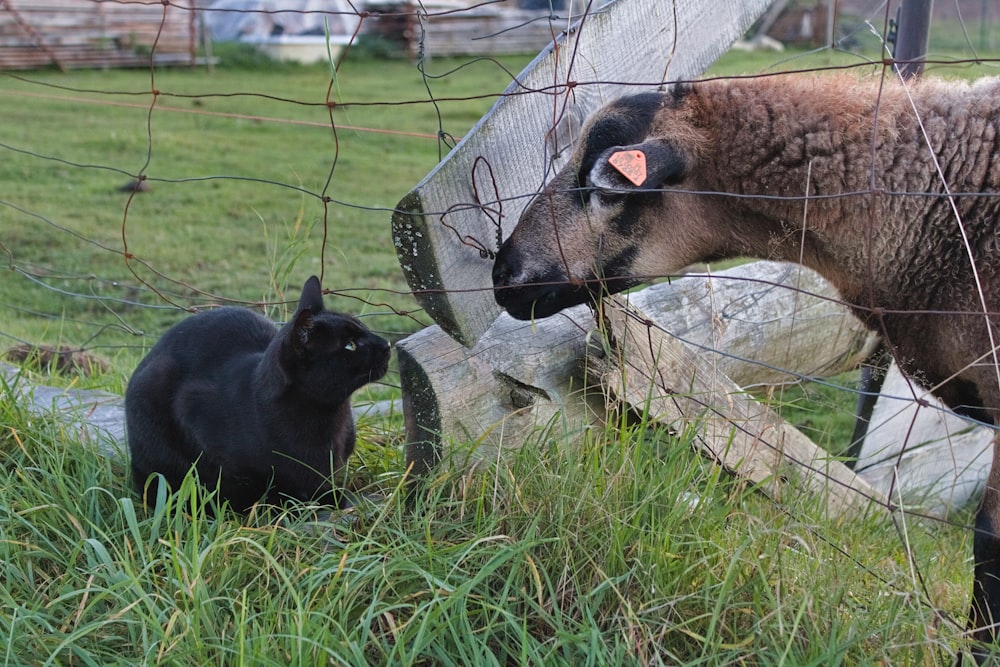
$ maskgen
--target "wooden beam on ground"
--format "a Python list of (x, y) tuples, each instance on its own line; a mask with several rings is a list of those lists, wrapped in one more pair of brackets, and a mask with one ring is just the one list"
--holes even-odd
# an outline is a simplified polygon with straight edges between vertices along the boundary
[(985, 487), (992, 459), (993, 441), (997, 434), (992, 428), (964, 419), (947, 409), (941, 401), (905, 378), (894, 364), (889, 369), (876, 404), (855, 470), (883, 493), (895, 499), (900, 494), (908, 504), (920, 505), (922, 512), (943, 516), (963, 508), (978, 499)]
[(682, 279), (655, 285), (628, 296), (628, 301), (673, 335), (697, 348), (721, 372), (745, 388), (763, 385), (777, 385), (833, 376), (855, 367), (871, 353), (877, 341), (841, 303), (836, 290), (813, 271), (796, 264), (758, 261), (724, 271), (690, 274)]
[(602, 104), (627, 93), (661, 88), (664, 82), (693, 78), (702, 72), (751, 26), (772, 0), (618, 0), (601, 7), (564, 32), (521, 73), (492, 108), (438, 166), (399, 203), (392, 219), (392, 235), (401, 267), (420, 304), (442, 329), (466, 346), (472, 346), (500, 315), (491, 291), (492, 257), (501, 239), (509, 235), (528, 200), (567, 161), (584, 119)]
[(884, 497), (869, 484), (764, 405), (747, 396), (744, 390), (693, 349), (655, 324), (645, 312), (634, 309), (618, 299), (605, 300), (603, 314), (616, 356), (611, 361), (603, 382), (609, 391), (637, 411), (679, 431), (692, 425), (695, 446), (738, 476), (750, 481), (780, 503), (786, 488), (798, 494), (804, 488), (824, 499), (829, 513), (834, 516), (887, 506)]
[[(117, 394), (96, 390), (53, 387), (32, 382), (29, 375), (16, 366), (0, 361), (0, 388), (31, 414), (61, 423), (74, 440), (92, 445), (100, 454), (113, 458), (127, 457), (127, 448), (123, 397)], [(396, 401), (385, 401), (376, 403), (356, 404), (353, 409), (354, 419), (397, 411)]]
[[(604, 400), (601, 391), (586, 391), (601, 380), (588, 376), (587, 355), (597, 327), (589, 308), (581, 306), (536, 322), (518, 322), (503, 313), (472, 348), (465, 348), (437, 326), (420, 332), (397, 344), (407, 429), (407, 457), (416, 472), (424, 471), (444, 457), (464, 465), (493, 460), (518, 447), (540, 430), (556, 424), (562, 432), (579, 433), (602, 421)], [(691, 276), (646, 288), (627, 297), (654, 321), (699, 351), (704, 366), (738, 379), (740, 386), (782, 383), (837, 374), (856, 367), (869, 354), (875, 340), (834, 296), (833, 289), (813, 272), (791, 264), (756, 262), (724, 271)]]
[(603, 398), (584, 392), (587, 384), (585, 368), (587, 333), (596, 327), (589, 307), (579, 306), (537, 323), (517, 321), (503, 313), (472, 348), (465, 348), (437, 326), (420, 331), (397, 344), (408, 446), (405, 459), (415, 474), (421, 474), (444, 458), (460, 467), (473, 468), (480, 462), (494, 461), (506, 451), (518, 447), (540, 431), (557, 423), (561, 433), (571, 434), (603, 419)]
[(119, 457), (126, 451), (123, 404), (121, 396), (96, 390), (65, 389), (31, 383), (18, 367), (0, 362), (0, 380), (10, 391), (9, 395), (15, 400), (24, 405), (32, 415), (49, 416), (62, 423), (73, 432), (73, 437), (96, 447), (99, 452), (110, 457)]

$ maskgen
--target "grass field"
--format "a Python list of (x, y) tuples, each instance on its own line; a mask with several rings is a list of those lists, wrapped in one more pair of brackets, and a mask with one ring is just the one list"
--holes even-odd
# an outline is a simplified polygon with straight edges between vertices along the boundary
[[(129, 486), (124, 461), (103, 457), (62, 424), (24, 411), (11, 386), (0, 386), (0, 663), (71, 665), (142, 664), (213, 665), (945, 665), (954, 662), (971, 588), (971, 542), (965, 515), (948, 524), (871, 516), (830, 518), (806, 495), (771, 501), (692, 452), (689, 432), (674, 437), (640, 420), (610, 424), (569, 445), (555, 427), (478, 476), (443, 467), (415, 493), (405, 494), (399, 417), (361, 421), (359, 451), (349, 471), (358, 489), (387, 499), (341, 513), (301, 505), (284, 512), (263, 508), (249, 517), (206, 514), (206, 499), (193, 484), (144, 508)], [(363, 314), (370, 326), (396, 339), (428, 323), (407, 291), (389, 239), (389, 210), (437, 163), (453, 137), (464, 135), (529, 57), (503, 61), (434, 60), (426, 77), (407, 61), (347, 60), (332, 85), (329, 68), (265, 65), (186, 71), (37, 72), (0, 77), (0, 242), (9, 270), (0, 284), (0, 334), (12, 341), (83, 346), (110, 358), (112, 371), (96, 378), (32, 376), (45, 381), (121, 390), (140, 355), (187, 308), (222, 301), (262, 305), (279, 320), (307, 274), (323, 272), (334, 306)], [(852, 394), (811, 387), (789, 389), (780, 398), (818, 441), (837, 444), (849, 427)], [(852, 54), (727, 54), (713, 75), (830, 65), (858, 61)], [(133, 197), (116, 189), (141, 171), (152, 188)], [(374, 395), (399, 396), (394, 377)], [(983, 75), (988, 66), (947, 71)]]
[(779, 505), (726, 476), (680, 441), (642, 425), (615, 425), (572, 448), (545, 439), (482, 476), (466, 477), (443, 470), (407, 505), (398, 469), (368, 447), (363, 455), (375, 491), (390, 494), (386, 502), (331, 516), (301, 506), (286, 514), (209, 517), (193, 484), (143, 510), (128, 488), (123, 464), (84, 448), (66, 446), (73, 438), (58, 424), (30, 417), (4, 399), (0, 491), (0, 556), (4, 560), (0, 612), (4, 664), (215, 664), (558, 665), (737, 664), (778, 665), (949, 664), (968, 583), (966, 531), (912, 522), (893, 525), (874, 516), (826, 520), (813, 500), (796, 496)]
[[(19, 316), (5, 319), (1, 332), (14, 339), (80, 345), (121, 360), (119, 371), (127, 373), (145, 347), (182, 314), (175, 310), (223, 300), (274, 303), (285, 299), (286, 284), (294, 293), (309, 274), (324, 272), (324, 287), (345, 292), (335, 307), (371, 314), (414, 310), (388, 237), (390, 210), (437, 162), (447, 147), (437, 134), (459, 137), (486, 111), (511, 77), (492, 62), (436, 62), (426, 79), (407, 61), (368, 61), (345, 63), (328, 98), (338, 103), (331, 113), (325, 102), (331, 82), (329, 69), (279, 66), (205, 71), (171, 70), (156, 73), (154, 102), (149, 72), (115, 71), (44, 72), (4, 77), (0, 112), (6, 120), (0, 179), (5, 185), (0, 206), (0, 224), (11, 277), (0, 285), (0, 301)], [(396, 335), (416, 330), (425, 320), (394, 316), (373, 319), (375, 327)], [(132, 198), (116, 190), (142, 170), (151, 189)], [(516, 73), (528, 59), (523, 56), (511, 64)]]

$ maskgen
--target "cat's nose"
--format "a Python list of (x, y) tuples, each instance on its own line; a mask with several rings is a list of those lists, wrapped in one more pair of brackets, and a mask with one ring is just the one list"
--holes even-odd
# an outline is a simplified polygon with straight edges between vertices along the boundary
[(390, 351), (390, 343), (385, 339), (379, 336), (372, 336), (370, 342), (371, 345), (374, 351), (380, 355), (388, 355)]

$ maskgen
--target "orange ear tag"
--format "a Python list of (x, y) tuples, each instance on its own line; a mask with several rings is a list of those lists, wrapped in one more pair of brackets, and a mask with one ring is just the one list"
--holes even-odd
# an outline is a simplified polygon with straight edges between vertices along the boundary
[(644, 153), (639, 150), (632, 150), (628, 151), (619, 151), (614, 153), (609, 157), (608, 162), (619, 172), (632, 183), (637, 186), (641, 186), (645, 181), (647, 177), (646, 160)]

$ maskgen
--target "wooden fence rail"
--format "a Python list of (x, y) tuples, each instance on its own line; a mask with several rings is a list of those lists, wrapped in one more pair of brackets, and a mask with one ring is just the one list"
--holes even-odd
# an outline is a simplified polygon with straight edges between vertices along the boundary
[[(627, 301), (651, 336), (648, 349), (663, 350), (684, 363), (655, 370), (655, 355), (638, 343), (625, 346), (625, 355), (609, 370), (607, 356), (598, 342), (604, 337), (588, 307), (580, 306), (537, 322), (520, 322), (502, 314), (473, 347), (466, 348), (434, 326), (398, 343), (409, 445), (408, 460), (419, 474), (445, 458), (465, 467), (496, 460), (553, 425), (571, 444), (573, 436), (602, 423), (605, 416), (605, 390), (641, 411), (643, 396), (661, 406), (660, 397), (684, 394), (687, 408), (670, 411), (658, 409), (659, 418), (699, 419), (706, 410), (716, 415), (706, 422), (717, 435), (707, 441), (719, 442), (735, 432), (751, 434), (766, 445), (753, 452), (748, 445), (728, 452), (707, 446), (720, 461), (760, 483), (778, 451), (787, 455), (784, 460), (809, 462), (798, 468), (806, 487), (824, 488), (833, 508), (857, 507), (848, 490), (863, 490), (862, 498), (882, 498), (880, 494), (761, 405), (746, 397), (745, 387), (778, 384), (838, 374), (856, 367), (875, 347), (875, 340), (839, 302), (833, 289), (812, 271), (790, 264), (757, 262), (711, 275), (690, 276), (631, 294)], [(608, 380), (619, 376), (628, 380), (620, 388)], [(748, 415), (755, 415), (757, 426), (747, 427)], [(619, 339), (626, 322), (618, 318)], [(771, 443), (773, 433), (779, 434), (780, 444)], [(735, 460), (751, 456), (739, 466)]]
[(187, 7), (137, 1), (93, 2), (81, 0), (0, 0), (0, 70), (32, 69), (53, 66), (63, 70), (82, 67), (149, 67), (151, 58), (158, 64), (195, 64), (198, 32), (193, 0), (187, 0)]

